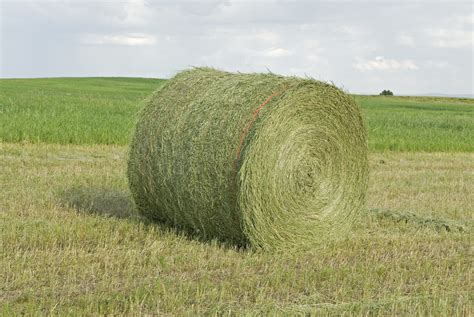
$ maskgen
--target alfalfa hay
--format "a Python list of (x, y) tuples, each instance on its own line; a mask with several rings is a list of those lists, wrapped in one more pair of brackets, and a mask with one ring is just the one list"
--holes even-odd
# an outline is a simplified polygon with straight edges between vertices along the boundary
[(131, 146), (128, 164), (128, 175), (131, 191), (138, 211), (144, 216), (192, 231), (205, 238), (226, 240), (236, 244), (266, 249), (325, 241), (330, 236), (340, 234), (354, 216), (364, 205), (367, 188), (368, 171), (367, 154), (367, 134), (359, 109), (351, 97), (332, 85), (314, 80), (279, 76), (272, 74), (235, 74), (207, 68), (197, 68), (179, 73), (154, 94), (140, 114)]

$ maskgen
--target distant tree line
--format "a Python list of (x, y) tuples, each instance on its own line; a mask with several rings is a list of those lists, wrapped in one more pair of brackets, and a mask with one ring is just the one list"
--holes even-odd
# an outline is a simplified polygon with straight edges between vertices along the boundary
[(394, 95), (392, 91), (388, 90), (383, 90), (380, 94), (380, 95), (387, 96), (392, 96)]

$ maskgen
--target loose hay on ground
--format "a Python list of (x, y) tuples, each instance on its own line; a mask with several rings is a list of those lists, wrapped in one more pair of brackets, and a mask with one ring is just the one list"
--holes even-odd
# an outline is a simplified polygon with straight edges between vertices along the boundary
[(131, 145), (128, 166), (128, 175), (131, 191), (138, 211), (143, 215), (197, 233), (205, 238), (217, 238), (237, 244), (267, 249), (297, 244), (318, 243), (341, 233), (350, 221), (364, 206), (367, 187), (368, 164), (367, 159), (367, 134), (359, 109), (352, 98), (332, 85), (314, 80), (279, 76), (272, 74), (234, 74), (206, 68), (198, 68), (179, 73), (154, 94), (140, 115)]

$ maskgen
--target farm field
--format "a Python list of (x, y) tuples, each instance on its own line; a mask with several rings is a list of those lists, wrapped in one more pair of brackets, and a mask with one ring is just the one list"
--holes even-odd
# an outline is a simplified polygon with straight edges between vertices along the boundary
[(472, 227), (474, 223), (474, 100), (443, 98), (354, 96), (363, 111), (369, 129), (370, 177), (367, 211), (359, 216), (347, 236), (315, 249), (270, 253), (239, 250), (215, 241), (203, 242), (155, 223), (146, 222), (134, 215), (125, 175), (127, 144), (136, 114), (146, 97), (165, 81), (153, 79), (108, 78), (0, 80), (0, 268), (0, 315), (34, 314), (105, 314), (222, 315), (293, 314), (453, 315), (468, 316), (474, 313)]
[[(145, 98), (166, 81), (159, 79), (127, 78), (55, 78), (51, 79), (0, 79), (0, 139), (4, 142), (17, 142), (22, 141), (67, 144), (110, 144), (127, 145), (136, 115)], [(376, 151), (392, 150), (399, 151), (424, 151), (433, 152), (440, 151), (473, 152), (474, 124), (474, 99), (415, 97), (355, 96), (356, 101), (364, 112), (369, 132), (369, 145), (371, 150)]]
[(21, 141), (69, 144), (126, 144), (134, 122), (134, 116), (143, 100), (154, 90), (162, 84), (165, 80), (155, 79), (127, 78), (74, 78), (56, 79), (0, 79), (0, 119), (2, 123), (0, 130), (0, 139), (6, 142), (16, 142)]

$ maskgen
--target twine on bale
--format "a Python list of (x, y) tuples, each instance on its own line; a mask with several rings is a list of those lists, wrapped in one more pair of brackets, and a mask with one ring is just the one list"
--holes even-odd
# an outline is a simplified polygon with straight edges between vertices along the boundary
[(334, 86), (313, 80), (264, 74), (234, 74), (206, 68), (198, 68), (179, 73), (154, 94), (140, 115), (130, 149), (127, 173), (132, 194), (138, 211), (143, 215), (196, 233), (207, 239), (221, 239), (239, 245), (249, 245), (255, 248), (269, 249), (328, 241), (331, 236), (343, 234), (352, 217), (364, 207), (367, 185), (367, 134), (359, 109), (352, 99)]
[(287, 88), (288, 87), (284, 87), (283, 89), (277, 92), (272, 93), (265, 101), (261, 103), (257, 109), (253, 112), (253, 116), (251, 120), (245, 128), (242, 133), (240, 137), (239, 144), (237, 148), (236, 154), (236, 158), (234, 162), (234, 173), (237, 174), (238, 165), (240, 160), (241, 155), (242, 147), (247, 136), (250, 130), (257, 119), (260, 111), (270, 102), (272, 98), (284, 92)]

